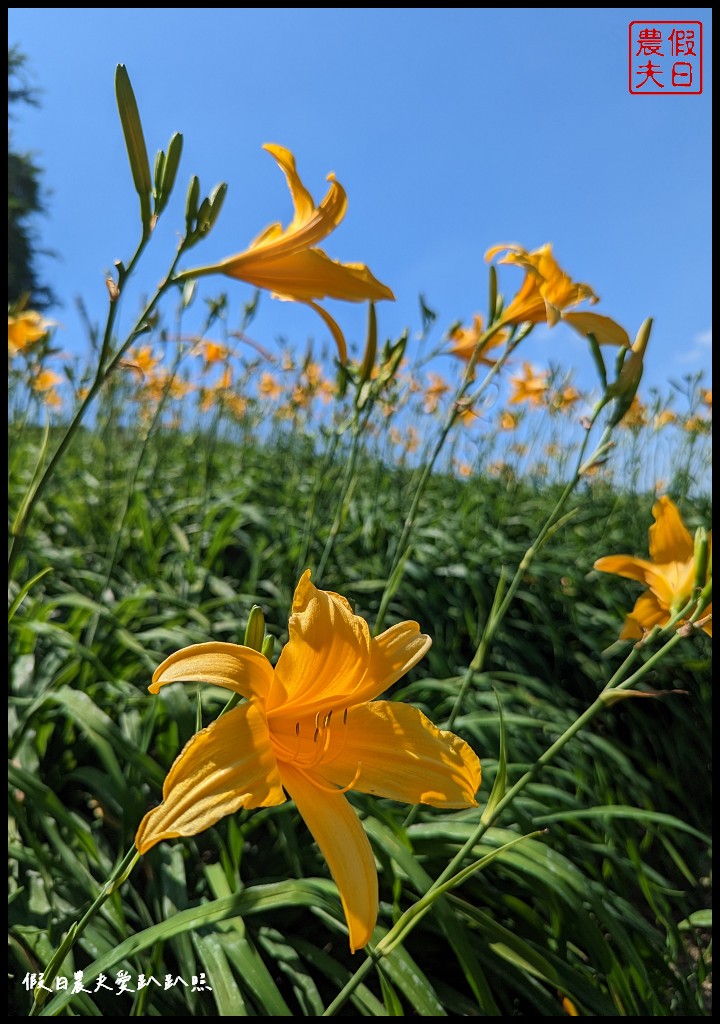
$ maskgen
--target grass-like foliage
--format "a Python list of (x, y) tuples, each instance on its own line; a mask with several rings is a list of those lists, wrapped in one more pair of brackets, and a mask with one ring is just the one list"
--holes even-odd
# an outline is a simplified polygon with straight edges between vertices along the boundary
[[(10, 374), (9, 772), (10, 1014), (62, 1016), (702, 1016), (710, 1013), (711, 510), (708, 483), (711, 394), (693, 377), (641, 402), (638, 389), (652, 346), (648, 320), (633, 340), (608, 317), (574, 308), (596, 296), (561, 271), (549, 250), (501, 249), (526, 280), (506, 302), (491, 267), (487, 324), (453, 325), (432, 350), (433, 315), (423, 303), (423, 337), (381, 344), (372, 303), (363, 355), (352, 360), (339, 324), (315, 301), (324, 297), (374, 301), (393, 296), (362, 264), (334, 264), (315, 246), (344, 216), (344, 192), (336, 181), (319, 205), (303, 188), (288, 150), (270, 147), (292, 187), (296, 218), (220, 264), (181, 271), (179, 261), (213, 228), (225, 190), (204, 198), (191, 178), (183, 236), (167, 274), (130, 329), (120, 330), (117, 301), (168, 205), (183, 145), (175, 135), (150, 170), (135, 97), (123, 67), (115, 88), (142, 221), (138, 249), (109, 282), (106, 328), (91, 331), (90, 360), (60, 367), (51, 323), (19, 304), (9, 316)], [(348, 879), (337, 882), (293, 801), (242, 808), (145, 848), (135, 837), (147, 813), (163, 801), (163, 782), (189, 740), (237, 711), (218, 686), (171, 684), (152, 695), (146, 690), (161, 662), (194, 644), (235, 644), (265, 673), (286, 642), (295, 586), (308, 568), (316, 588), (344, 596), (375, 637), (396, 624), (417, 622), (433, 644), (394, 684), (386, 699), (419, 710), (483, 768), (476, 806), (407, 805), (363, 791), (363, 764), (342, 791), (361, 820), (378, 870), (379, 905), (363, 949), (349, 949)], [(185, 330), (196, 279), (215, 272), (311, 304), (323, 319), (337, 359), (292, 347), (273, 352), (248, 336), (256, 299), (231, 331), (228, 299), (212, 300), (202, 326)], [(522, 366), (522, 340), (538, 327), (582, 333), (599, 374), (596, 393), (580, 394), (568, 368)], [(179, 302), (175, 326), (164, 326), (162, 304), (169, 294)], [(420, 759), (405, 731), (403, 757)], [(331, 720), (316, 713), (314, 741)]]

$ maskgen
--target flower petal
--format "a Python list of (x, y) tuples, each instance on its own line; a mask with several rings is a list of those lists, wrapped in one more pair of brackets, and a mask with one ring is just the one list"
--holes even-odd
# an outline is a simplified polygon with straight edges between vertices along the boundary
[(220, 642), (208, 642), (187, 647), (168, 657), (155, 671), (149, 691), (156, 694), (162, 686), (175, 682), (203, 682), (229, 689), (247, 698), (256, 697), (264, 699), (269, 692), (273, 679), (273, 670), (269, 661), (261, 654), (246, 646)]
[(609, 317), (594, 313), (581, 311), (562, 313), (561, 318), (584, 336), (592, 334), (599, 345), (610, 344), (630, 348), (631, 343), (628, 335), (623, 327)]
[(643, 583), (650, 588), (666, 609), (670, 609), (675, 599), (680, 596), (678, 589), (680, 577), (678, 566), (674, 563), (667, 565), (657, 565), (652, 562), (627, 555), (617, 555), (602, 557), (594, 563), (594, 568), (599, 571), (616, 574)]
[(562, 269), (554, 258), (551, 245), (547, 244), (531, 252), (513, 244), (493, 247), (486, 254), (486, 260), (491, 261), (501, 250), (506, 252), (497, 262), (517, 265), (525, 269), (526, 275), (518, 293), (504, 311), (501, 318), (504, 323), (516, 324), (524, 322), (540, 323), (546, 322), (553, 327), (558, 321), (562, 310), (586, 300), (595, 303), (599, 300), (590, 286), (573, 281)]
[(353, 704), (372, 700), (388, 689), (418, 663), (430, 648), (432, 641), (428, 635), (421, 633), (418, 623), (413, 621), (404, 621), (394, 625), (372, 640), (370, 646), (370, 661), (366, 677), (358, 688), (350, 696)]
[(508, 251), (508, 255), (497, 261), (501, 263), (510, 263), (512, 262), (519, 263), (521, 258), (526, 252), (522, 246), (517, 243), (504, 243), (492, 247), (485, 252), (485, 261), (490, 262), (496, 257), (498, 253)]
[(332, 335), (338, 349), (338, 355), (341, 365), (347, 364), (347, 349), (345, 339), (339, 326), (330, 314), (316, 303), (308, 300), (307, 305), (317, 313), (323, 320)]
[(525, 322), (538, 323), (546, 322), (548, 312), (546, 303), (540, 292), (540, 287), (542, 280), (534, 270), (528, 270), (519, 291), (503, 312), (501, 318), (502, 322), (508, 324), (520, 324)]
[(303, 184), (297, 172), (294, 155), (286, 148), (277, 144), (266, 144), (262, 147), (273, 156), (285, 175), (292, 196), (295, 214), (293, 220), (288, 227), (288, 232), (307, 222), (313, 215), (315, 210), (315, 203), (311, 195)]
[(213, 825), (223, 817), (240, 809), (275, 805), (285, 802), (280, 776), (271, 746), (266, 718), (256, 703), (250, 702), (232, 710), (198, 733), (189, 741), (173, 764), (163, 784), (163, 803), (146, 814), (137, 831), (135, 845), (142, 855), (159, 841), (174, 837), (196, 835)]
[(354, 614), (345, 598), (331, 592), (319, 590), (310, 582), (310, 570), (306, 570), (296, 588), (289, 625), (289, 640), (282, 651), (275, 669), (275, 679), (266, 706), (271, 719), (275, 708), (283, 715), (308, 714), (321, 709), (325, 712), (348, 703), (348, 698), (360, 685), (370, 664), (370, 634), (366, 621)]
[(317, 843), (338, 888), (348, 926), (351, 953), (363, 947), (370, 941), (376, 923), (378, 906), (378, 887), (375, 860), (367, 837), (356, 813), (342, 793), (329, 792), (320, 779), (316, 785), (310, 772), (301, 772), (287, 764), (281, 764), (282, 782)]
[(593, 568), (599, 571), (618, 575), (647, 584), (648, 576), (655, 571), (655, 567), (651, 562), (628, 555), (622, 554), (602, 557), (595, 561)]
[(294, 217), (286, 229), (275, 223), (264, 230), (245, 251), (224, 261), (218, 267), (221, 271), (246, 279), (240, 268), (252, 265), (266, 257), (289, 255), (315, 245), (329, 235), (340, 223), (345, 215), (347, 207), (347, 196), (344, 189), (331, 173), (328, 177), (331, 186), (318, 207), (298, 176), (293, 155), (286, 148), (269, 143), (265, 148), (274, 156), (286, 176), (291, 192), (295, 209)]
[(227, 275), (273, 292), (276, 297), (297, 301), (305, 301), (330, 298), (356, 302), (394, 299), (394, 293), (376, 278), (365, 264), (357, 263), (344, 263), (330, 258), (320, 248), (305, 248), (300, 251), (284, 252), (250, 252), (247, 259), (238, 257), (218, 267)]
[(641, 639), (645, 632), (657, 624), (663, 625), (669, 621), (670, 615), (669, 610), (663, 606), (652, 591), (647, 591), (638, 598), (632, 612), (628, 614), (620, 634), (620, 639)]
[(655, 519), (654, 525), (649, 528), (649, 549), (652, 560), (658, 563), (683, 562), (694, 559), (694, 542), (683, 522), (678, 509), (669, 497), (663, 496), (653, 505), (652, 512)]
[(334, 718), (330, 725), (326, 754), (314, 770), (330, 781), (341, 786), (411, 804), (422, 803), (448, 808), (476, 807), (475, 795), (481, 781), (481, 767), (478, 757), (464, 740), (452, 733), (440, 730), (416, 708), (399, 702), (374, 701), (350, 707), (344, 723)]

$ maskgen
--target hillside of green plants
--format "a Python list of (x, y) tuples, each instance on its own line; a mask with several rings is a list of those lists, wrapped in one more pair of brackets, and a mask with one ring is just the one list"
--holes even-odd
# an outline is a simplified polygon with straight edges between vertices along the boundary
[[(146, 689), (154, 670), (169, 652), (212, 639), (240, 643), (253, 605), (260, 605), (277, 650), (285, 640), (293, 587), (304, 567), (318, 565), (334, 511), (334, 485), (344, 463), (301, 439), (255, 446), (200, 433), (156, 432), (138, 455), (138, 436), (98, 431), (83, 433), (59, 485), (46, 495), (24, 555), (27, 578), (48, 567), (14, 617), (10, 656), (13, 895), (11, 929), (14, 969), (20, 977), (50, 955), (77, 909), (90, 901), (132, 839), (139, 819), (159, 798), (163, 776), (189, 737), (222, 708), (215, 694), (174, 686), (153, 699)], [(390, 957), (377, 978), (356, 988), (344, 1012), (472, 1015), (561, 1014), (563, 997), (589, 1015), (702, 1013), (707, 932), (693, 924), (709, 906), (710, 758), (710, 640), (691, 638), (644, 677), (663, 697), (610, 705), (501, 815), (471, 853), (478, 859), (520, 834), (535, 834), (443, 899)], [(592, 483), (576, 497), (573, 516), (527, 571), (483, 671), (473, 674), (458, 709), (460, 686), (501, 577), (519, 562), (557, 495), (521, 482), (436, 476), (428, 488), (387, 623), (414, 618), (434, 639), (428, 655), (392, 693), (443, 724), (456, 712), (454, 729), (471, 744), (483, 763), (481, 807), (493, 788), (504, 730), (509, 780), (520, 776), (595, 698), (618, 665), (617, 633), (637, 587), (591, 568), (598, 555), (647, 545), (648, 498)], [(80, 938), (71, 966), (92, 973), (195, 976), (203, 964), (215, 1000), (151, 987), (124, 997), (127, 1013), (320, 1014), (353, 971), (327, 870), (291, 804), (265, 811), (242, 812), (193, 840), (161, 845), (148, 855)], [(372, 623), (418, 471), (359, 461), (357, 481), (320, 586), (336, 587)], [(354, 795), (378, 860), (382, 927), (386, 930), (454, 854), (475, 825), (477, 812), (421, 811), (408, 825), (408, 807)], [(27, 430), (11, 443), (18, 498), (37, 457), (38, 440)], [(74, 1012), (113, 1012), (120, 999), (91, 984)], [(690, 528), (710, 519), (707, 500), (684, 504)], [(216, 907), (224, 918), (205, 926), (202, 911)]]
[[(9, 893), (10, 1015), (18, 1016), (711, 1016), (711, 647), (712, 625), (711, 391), (697, 375), (669, 383), (668, 395), (643, 393), (642, 374), (653, 353), (651, 316), (633, 333), (595, 310), (596, 295), (559, 266), (549, 244), (531, 252), (514, 245), (489, 249), (487, 318), (441, 328), (423, 302), (421, 332), (385, 341), (374, 304), (388, 292), (364, 264), (334, 262), (318, 246), (344, 215), (344, 192), (333, 176), (320, 204), (304, 188), (289, 150), (268, 147), (288, 179), (296, 213), (289, 226), (271, 225), (244, 253), (209, 267), (179, 270), (179, 260), (211, 230), (223, 204), (223, 186), (203, 199), (197, 177), (190, 180), (183, 233), (166, 275), (129, 325), (118, 307), (173, 189), (183, 143), (177, 134), (149, 165), (135, 97), (124, 66), (117, 67), (116, 95), (142, 222), (137, 250), (108, 280), (107, 322), (91, 332), (87, 357), (63, 355), (53, 322), (21, 297), (9, 309)], [(202, 326), (186, 330), (197, 278), (219, 274), (309, 305), (321, 316), (332, 350), (291, 343), (269, 352), (250, 337), (259, 291), (238, 317), (225, 293), (208, 303)], [(522, 342), (537, 327), (581, 334), (597, 385), (580, 391), (571, 366), (540, 368), (523, 359)], [(367, 333), (360, 357), (349, 351), (341, 326), (315, 299), (368, 301)]]

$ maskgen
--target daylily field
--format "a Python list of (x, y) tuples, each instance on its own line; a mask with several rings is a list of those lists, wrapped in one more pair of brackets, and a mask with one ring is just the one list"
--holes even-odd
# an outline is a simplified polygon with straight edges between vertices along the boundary
[[(387, 339), (381, 313), (394, 294), (365, 264), (334, 261), (332, 233), (346, 215), (346, 190), (332, 175), (320, 199), (307, 188), (292, 152), (277, 144), (264, 147), (287, 181), (295, 211), (216, 264), (202, 263), (202, 242), (222, 213), (225, 185), (205, 198), (195, 177), (181, 213), (181, 135), (150, 161), (131, 81), (120, 65), (115, 89), (139, 210), (137, 247), (108, 279), (107, 316), (84, 357), (64, 355), (58, 324), (21, 297), (9, 310), (9, 928), (11, 1016), (699, 1016), (711, 1014), (711, 385), (695, 375), (646, 392), (642, 373), (653, 358), (652, 294), (643, 324), (621, 325), (608, 315), (580, 267), (564, 267), (550, 243), (533, 250), (488, 239), (487, 284), (472, 322), (442, 324), (424, 302), (405, 335)], [(155, 292), (133, 313), (118, 300), (137, 277), (158, 219), (177, 217), (179, 243)], [(317, 315), (317, 341), (262, 339), (252, 329), (259, 301), (307, 304)], [(583, 340), (583, 365), (536, 364), (523, 353), (524, 340), (537, 328)], [(342, 302), (367, 304), (367, 331), (360, 344), (345, 336)]]

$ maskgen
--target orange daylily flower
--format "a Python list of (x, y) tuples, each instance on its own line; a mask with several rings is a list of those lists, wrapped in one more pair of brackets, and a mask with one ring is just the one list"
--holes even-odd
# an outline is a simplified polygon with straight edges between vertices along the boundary
[(551, 402), (551, 409), (554, 411), (564, 411), (568, 410), (574, 405), (581, 400), (582, 396), (573, 385), (568, 385), (561, 388), (557, 393), (553, 395)]
[(221, 642), (192, 645), (167, 658), (156, 671), (149, 691), (155, 693), (170, 682), (203, 682), (223, 687), (247, 699), (193, 737), (173, 764), (163, 786), (163, 803), (144, 816), (134, 840), (140, 854), (164, 839), (196, 835), (237, 810), (276, 805), (293, 799), (325, 858), (339, 890), (353, 952), (370, 942), (378, 912), (378, 886), (374, 855), (360, 820), (344, 795), (350, 789), (405, 802), (452, 808), (473, 807), (481, 776), (480, 762), (468, 744), (452, 733), (440, 731), (418, 710), (406, 704), (375, 699), (423, 658), (431, 643), (416, 622), (401, 622), (372, 639), (367, 623), (353, 613), (345, 597), (316, 589), (306, 570), (295, 592), (289, 626), (289, 639), (275, 666), (250, 647)]
[(55, 386), (63, 382), (63, 378), (54, 372), (49, 370), (40, 370), (30, 382), (30, 387), (37, 393), (41, 394), (55, 389)]
[[(663, 496), (653, 505), (652, 512), (655, 522), (649, 529), (649, 561), (628, 555), (607, 556), (595, 561), (594, 568), (603, 572), (613, 573), (645, 584), (649, 589), (639, 597), (620, 634), (620, 639), (641, 639), (645, 631), (656, 625), (664, 626), (678, 610), (686, 605), (691, 596), (695, 577), (694, 554), (694, 541), (683, 522), (678, 509), (669, 497)], [(704, 614), (710, 617), (701, 628), (712, 637), (712, 608), (710, 604)], [(708, 536), (711, 547), (711, 530)]]
[(437, 410), (439, 403), (442, 398), (450, 389), (443, 377), (435, 373), (430, 372), (428, 375), (428, 384), (425, 393), (423, 411), (427, 414), (431, 414)]
[(263, 147), (274, 157), (286, 177), (294, 205), (294, 217), (286, 229), (279, 223), (271, 224), (242, 252), (213, 265), (184, 272), (178, 276), (177, 281), (219, 272), (257, 287), (269, 290), (276, 299), (305, 303), (321, 316), (336, 342), (341, 363), (347, 362), (347, 350), (342, 331), (335, 321), (315, 300), (329, 298), (355, 302), (394, 299), (393, 291), (374, 277), (366, 264), (335, 262), (316, 246), (340, 224), (346, 212), (347, 200), (345, 191), (332, 174), (327, 177), (331, 188), (318, 206), (303, 184), (297, 172), (294, 155), (287, 149), (277, 144), (267, 144)]
[(586, 311), (566, 312), (585, 301), (595, 304), (600, 300), (589, 285), (573, 281), (553, 257), (551, 244), (547, 244), (532, 252), (513, 244), (502, 244), (489, 249), (485, 258), (489, 263), (500, 251), (506, 254), (497, 262), (517, 265), (525, 270), (525, 278), (520, 290), (502, 314), (502, 322), (508, 324), (545, 323), (552, 328), (562, 319), (584, 336), (592, 333), (599, 344), (612, 344), (630, 348), (629, 337), (623, 328), (609, 317)]
[(624, 428), (635, 430), (642, 428), (648, 424), (648, 409), (646, 405), (636, 393), (629, 407), (620, 421), (619, 425)]
[(273, 400), (279, 398), (283, 392), (283, 388), (272, 374), (268, 372), (264, 372), (261, 376), (258, 386), (258, 392), (261, 397)]
[[(475, 314), (472, 325), (465, 327), (457, 327), (449, 334), (450, 346), (449, 353), (467, 362), (473, 357), (484, 331), (483, 320), (480, 314)], [(476, 362), (489, 366), (493, 366), (499, 357), (488, 358), (486, 353), (506, 343), (509, 332), (500, 330), (493, 334), (484, 345)]]
[(684, 428), (687, 432), (694, 433), (710, 433), (711, 429), (711, 421), (700, 416), (694, 416), (687, 419), (684, 424)]
[(33, 310), (26, 310), (13, 314), (8, 314), (8, 352), (10, 357), (15, 356), (18, 352), (22, 352), (44, 337), (52, 327), (56, 326), (55, 322), (44, 318), (37, 312)]
[(171, 399), (181, 399), (193, 390), (193, 386), (164, 369), (152, 372), (144, 382), (141, 393), (143, 397), (155, 402), (161, 401), (166, 394)]
[(503, 410), (498, 419), (498, 426), (500, 430), (507, 431), (513, 431), (517, 429), (520, 421), (520, 414), (511, 412), (508, 410)]
[(151, 375), (155, 369), (161, 362), (161, 357), (155, 357), (151, 346), (143, 346), (135, 349), (131, 349), (128, 353), (127, 359), (123, 361), (121, 365), (136, 370), (143, 376)]
[(661, 429), (668, 425), (677, 423), (678, 417), (676, 413), (671, 410), (663, 410), (654, 417), (654, 428), (656, 431)]
[(202, 355), (204, 359), (206, 368), (218, 362), (224, 362), (229, 358), (230, 352), (229, 348), (221, 343), (207, 340), (203, 343), (202, 350)]
[(523, 362), (523, 376), (510, 378), (510, 382), (515, 390), (509, 400), (513, 404), (527, 401), (534, 406), (541, 405), (545, 399), (549, 384), (548, 374), (536, 371), (530, 363)]

